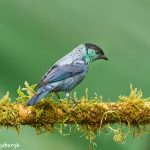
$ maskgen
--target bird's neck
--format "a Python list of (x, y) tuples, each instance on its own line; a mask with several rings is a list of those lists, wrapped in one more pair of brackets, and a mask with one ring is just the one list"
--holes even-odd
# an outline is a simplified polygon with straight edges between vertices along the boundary
[(88, 54), (87, 53), (84, 57), (85, 62), (89, 65), (94, 61), (92, 57)]

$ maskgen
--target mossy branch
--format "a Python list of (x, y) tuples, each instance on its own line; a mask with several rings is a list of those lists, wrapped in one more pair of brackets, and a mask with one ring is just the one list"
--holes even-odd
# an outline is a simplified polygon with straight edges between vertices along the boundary
[(130, 129), (131, 127), (136, 128), (145, 127), (150, 124), (150, 101), (142, 97), (142, 92), (132, 88), (129, 96), (120, 96), (116, 102), (103, 102), (100, 97), (96, 96), (90, 100), (88, 97), (87, 93), (82, 97), (80, 101), (76, 106), (70, 101), (66, 99), (61, 100), (61, 102), (55, 102), (52, 97), (45, 98), (44, 100), (35, 106), (31, 106), (27, 107), (25, 103), (34, 93), (35, 85), (29, 86), (27, 82), (25, 82), (26, 88), (24, 88), (25, 92), (23, 92), (19, 87), (18, 91), (19, 97), (17, 98), (17, 102), (11, 102), (8, 93), (1, 99), (0, 104), (0, 125), (6, 127), (14, 127), (17, 129), (22, 125), (28, 125), (34, 127), (40, 132), (43, 128), (47, 131), (52, 131), (54, 124), (72, 124), (84, 126), (88, 131), (96, 133), (100, 129), (109, 124), (117, 123), (121, 125), (127, 125)]

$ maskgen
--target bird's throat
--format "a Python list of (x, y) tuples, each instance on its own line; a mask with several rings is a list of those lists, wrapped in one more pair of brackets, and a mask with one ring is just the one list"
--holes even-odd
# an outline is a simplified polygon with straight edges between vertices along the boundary
[(85, 62), (89, 65), (94, 61), (92, 57), (88, 54), (86, 54), (84, 58)]

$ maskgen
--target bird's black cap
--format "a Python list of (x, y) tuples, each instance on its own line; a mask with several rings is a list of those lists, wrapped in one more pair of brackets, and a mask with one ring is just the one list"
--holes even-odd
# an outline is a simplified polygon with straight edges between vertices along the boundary
[(94, 44), (88, 43), (83, 44), (85, 45), (86, 49), (86, 50), (91, 49), (95, 50), (96, 52), (97, 53), (102, 56), (101, 59), (108, 60), (108, 59), (105, 55), (102, 49), (96, 45)]

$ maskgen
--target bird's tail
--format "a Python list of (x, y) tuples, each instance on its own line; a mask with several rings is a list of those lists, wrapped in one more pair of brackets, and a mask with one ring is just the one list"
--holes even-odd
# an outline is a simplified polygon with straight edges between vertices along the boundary
[(41, 91), (40, 93), (36, 93), (27, 103), (26, 105), (28, 106), (32, 106), (39, 102), (44, 96), (48, 94), (49, 90), (44, 90), (46, 91)]

